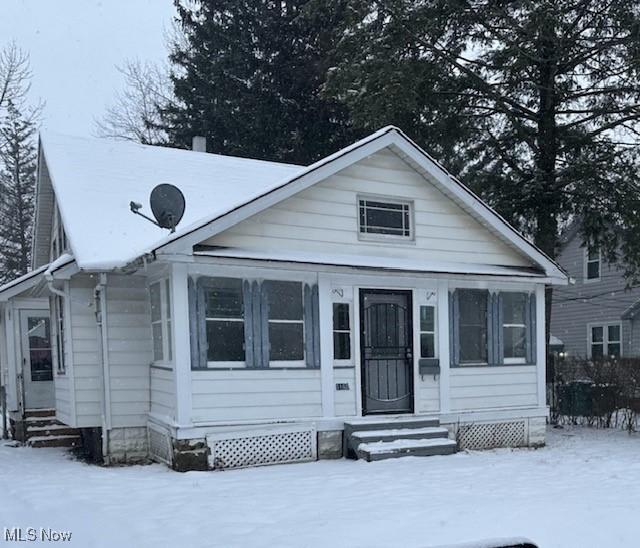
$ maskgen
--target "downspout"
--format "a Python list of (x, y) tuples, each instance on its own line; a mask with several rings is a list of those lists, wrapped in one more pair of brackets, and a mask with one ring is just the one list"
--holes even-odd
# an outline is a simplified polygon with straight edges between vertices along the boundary
[(107, 321), (106, 298), (105, 291), (107, 283), (107, 278), (106, 273), (99, 273), (99, 282), (96, 286), (94, 292), (96, 317), (96, 321), (98, 332), (98, 340), (99, 350), (98, 354), (99, 364), (102, 370), (103, 375), (102, 379), (103, 391), (102, 404), (103, 402), (102, 417), (102, 451), (104, 463), (108, 465), (110, 463), (109, 450), (109, 436), (112, 428), (111, 411), (110, 372), (108, 354), (107, 329)]

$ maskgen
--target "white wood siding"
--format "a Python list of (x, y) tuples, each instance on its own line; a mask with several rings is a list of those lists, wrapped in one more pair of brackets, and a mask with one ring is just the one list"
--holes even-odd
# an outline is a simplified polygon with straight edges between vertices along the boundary
[(416, 412), (423, 413), (435, 412), (439, 411), (440, 406), (439, 375), (434, 379), (434, 375), (425, 375), (417, 377), (419, 378), (417, 389), (417, 398)]
[[(112, 427), (145, 426), (149, 407), (149, 367), (152, 349), (148, 296), (144, 277), (108, 275), (106, 292), (108, 352), (110, 375)], [(73, 339), (73, 372), (76, 401), (77, 427), (101, 427), (103, 373), (100, 364), (98, 333), (95, 315), (94, 292), (98, 278), (86, 275), (73, 277), (70, 283), (71, 307), (71, 327)]]
[(74, 418), (73, 416), (71, 400), (71, 392), (70, 388), (71, 382), (69, 377), (65, 375), (57, 375), (54, 377), (55, 385), (55, 398), (56, 418), (63, 423), (69, 425), (73, 425)]
[[(357, 388), (355, 374), (356, 368), (334, 368), (334, 387), (335, 393), (334, 400), (335, 416), (357, 416), (356, 401), (356, 392)], [(349, 390), (336, 390), (335, 387), (338, 383), (345, 383), (349, 385)]]
[[(390, 150), (386, 149), (349, 167), (328, 179), (204, 242), (204, 244), (264, 250), (279, 250), (391, 257), (419, 260), (423, 258), (464, 263), (528, 266), (532, 263), (488, 231)], [(414, 201), (415, 242), (380, 242), (362, 241), (358, 239), (358, 217), (357, 198), (359, 194), (381, 195)]]
[(217, 370), (211, 369), (206, 371), (192, 371), (192, 417), (194, 422), (249, 420), (292, 419), (322, 416), (320, 369), (258, 370)]
[(109, 275), (106, 281), (108, 354), (110, 373), (112, 423), (114, 427), (139, 426), (146, 425), (149, 410), (150, 388), (150, 364), (152, 360), (152, 342), (149, 299), (145, 278), (136, 276), (121, 276)]
[(99, 365), (99, 346), (94, 301), (94, 289), (97, 283), (96, 276), (81, 275), (72, 277), (69, 286), (71, 334), (73, 341), (73, 387), (75, 391), (76, 408), (75, 413), (77, 427), (97, 427), (102, 425), (102, 371)]
[(450, 373), (451, 407), (452, 411), (474, 410), (516, 407), (537, 405), (537, 375), (536, 366), (496, 366), (494, 367), (465, 367), (451, 368)]
[(151, 367), (150, 373), (151, 393), (151, 413), (174, 420), (175, 416), (176, 392), (175, 388), (174, 371), (155, 367)]

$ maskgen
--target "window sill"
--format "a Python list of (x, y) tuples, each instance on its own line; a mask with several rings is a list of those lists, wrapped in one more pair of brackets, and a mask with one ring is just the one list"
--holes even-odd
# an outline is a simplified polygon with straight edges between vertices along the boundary
[(450, 364), (450, 369), (469, 369), (482, 368), (487, 369), (489, 368), (494, 369), (510, 367), (521, 367), (523, 366), (534, 367), (538, 365), (535, 363), (518, 362), (520, 363), (487, 364)]

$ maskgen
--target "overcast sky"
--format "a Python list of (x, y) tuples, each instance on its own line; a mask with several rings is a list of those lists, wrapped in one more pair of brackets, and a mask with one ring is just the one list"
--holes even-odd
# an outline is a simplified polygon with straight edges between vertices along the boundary
[(46, 129), (62, 133), (87, 136), (94, 133), (93, 119), (101, 116), (107, 105), (113, 102), (114, 95), (123, 85), (122, 75), (115, 68), (128, 58), (138, 58), (151, 61), (161, 61), (166, 58), (165, 35), (174, 12), (172, 0), (0, 0), (0, 47), (12, 40), (30, 54), (33, 74), (32, 97), (46, 101), (43, 124)]

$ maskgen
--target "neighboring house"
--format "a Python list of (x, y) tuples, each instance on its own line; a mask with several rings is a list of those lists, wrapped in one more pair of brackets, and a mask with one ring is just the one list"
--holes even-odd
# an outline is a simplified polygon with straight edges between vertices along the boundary
[[(400, 450), (419, 455), (448, 450), (456, 442), (422, 439), (440, 435), (439, 421), (462, 447), (543, 444), (547, 410), (545, 398), (544, 284), (566, 284), (565, 273), (396, 128), (388, 127), (310, 166), (304, 167), (143, 145), (48, 135), (41, 136), (34, 236), (34, 271), (0, 289), (1, 357), (13, 428), (24, 437), (48, 407), (54, 409), (60, 428), (78, 428), (80, 443), (109, 462), (129, 461), (149, 456), (182, 469), (218, 468), (342, 455), (357, 450), (368, 458)], [(186, 213), (175, 234), (168, 233), (128, 211), (130, 200), (144, 202), (156, 184), (168, 182), (179, 186), (186, 198)], [(389, 426), (404, 426), (407, 440), (389, 441)], [(353, 443), (378, 436), (383, 446)]]
[(556, 350), (563, 351), (566, 358), (596, 358), (604, 356), (622, 356), (631, 357), (640, 355), (640, 288), (628, 288), (622, 271), (617, 265), (606, 263), (598, 249), (589, 249), (583, 245), (577, 222), (567, 230), (557, 260), (572, 280), (571, 285), (554, 289), (551, 324), (552, 344)]

